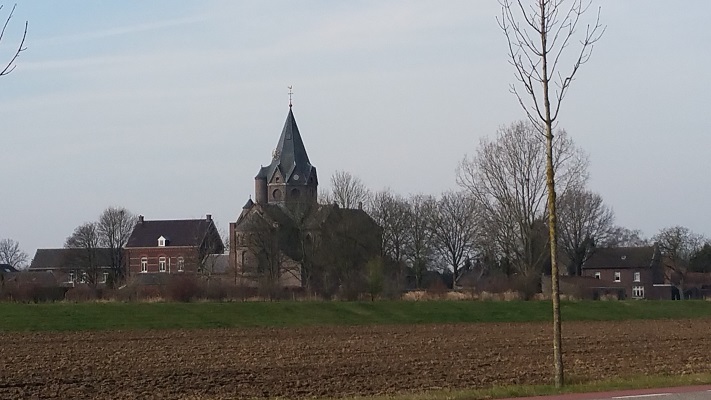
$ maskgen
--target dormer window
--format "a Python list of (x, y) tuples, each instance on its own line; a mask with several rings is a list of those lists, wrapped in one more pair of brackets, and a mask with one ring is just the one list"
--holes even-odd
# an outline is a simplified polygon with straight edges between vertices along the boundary
[(165, 238), (162, 236), (158, 238), (158, 247), (165, 247), (166, 245), (166, 238)]

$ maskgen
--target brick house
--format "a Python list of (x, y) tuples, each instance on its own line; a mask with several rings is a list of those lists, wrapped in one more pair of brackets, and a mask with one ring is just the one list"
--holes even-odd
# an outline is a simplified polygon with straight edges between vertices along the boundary
[(666, 293), (670, 290), (664, 279), (661, 253), (657, 246), (643, 246), (641, 247), (627, 247), (597, 248), (591, 256), (582, 266), (582, 276), (599, 280), (601, 284), (591, 287), (597, 294), (615, 292), (622, 293), (624, 298), (642, 299), (649, 298), (667, 298)]
[[(59, 286), (72, 287), (78, 284), (91, 283), (99, 285), (106, 284), (112, 271), (111, 264), (111, 249), (105, 248), (99, 248), (90, 250), (74, 248), (57, 248), (53, 249), (38, 249), (27, 271), (29, 273), (51, 273)], [(91, 257), (86, 253), (91, 251)]]
[(127, 262), (128, 276), (134, 276), (142, 274), (158, 274), (195, 273), (200, 271), (208, 255), (213, 254), (220, 254), (224, 252), (224, 245), (210, 214), (204, 219), (163, 220), (146, 220), (141, 214), (124, 248), (124, 258)]

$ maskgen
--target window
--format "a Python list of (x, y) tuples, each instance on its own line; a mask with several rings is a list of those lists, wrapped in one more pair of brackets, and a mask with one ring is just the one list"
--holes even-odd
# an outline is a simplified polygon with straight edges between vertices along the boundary
[(635, 272), (634, 275), (634, 282), (641, 282), (641, 273), (639, 272)]
[(595, 279), (601, 279), (601, 273), (599, 272), (595, 272), (595, 276), (594, 274)]
[(80, 279), (80, 283), (86, 283), (88, 279), (88, 276), (86, 272), (83, 272)]
[(108, 279), (109, 273), (105, 272), (102, 275), (102, 280), (98, 283), (106, 283)]
[(617, 270), (614, 274), (614, 281), (617, 282), (621, 282), (621, 273), (618, 271)]
[(643, 298), (645, 297), (644, 292), (644, 287), (642, 286), (635, 286), (633, 287), (632, 296), (634, 298)]
[(69, 273), (69, 277), (68, 282), (75, 282), (76, 276), (74, 271), (72, 271)]
[(159, 271), (161, 272), (165, 272), (166, 270), (166, 258), (164, 257), (160, 257), (159, 260)]
[(145, 273), (146, 271), (147, 273), (147, 257), (143, 257), (141, 260), (141, 272)]
[(180, 258), (179, 256), (177, 260), (178, 264), (178, 270), (179, 272), (183, 272), (184, 270), (184, 258), (181, 256)]
[(158, 239), (158, 247), (165, 247), (166, 243), (166, 239), (162, 236), (161, 235)]

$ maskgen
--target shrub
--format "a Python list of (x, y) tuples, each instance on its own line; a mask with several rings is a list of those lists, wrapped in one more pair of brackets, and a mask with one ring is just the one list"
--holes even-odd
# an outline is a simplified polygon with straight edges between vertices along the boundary
[(166, 293), (169, 300), (181, 302), (189, 302), (198, 297), (201, 293), (200, 286), (197, 280), (194, 276), (186, 275), (176, 275), (170, 279), (166, 287)]
[(87, 285), (80, 285), (75, 287), (68, 289), (64, 296), (65, 300), (75, 302), (84, 302), (92, 300), (96, 300), (99, 296), (97, 290)]

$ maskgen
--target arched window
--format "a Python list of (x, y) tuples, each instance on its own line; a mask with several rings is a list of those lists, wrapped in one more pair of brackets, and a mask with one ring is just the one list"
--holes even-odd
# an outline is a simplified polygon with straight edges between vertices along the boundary
[(275, 200), (281, 200), (282, 198), (282, 191), (279, 189), (275, 189), (272, 193), (272, 198)]
[(295, 188), (291, 190), (291, 197), (294, 198), (299, 198), (300, 194), (301, 194), (299, 190), (300, 189)]

